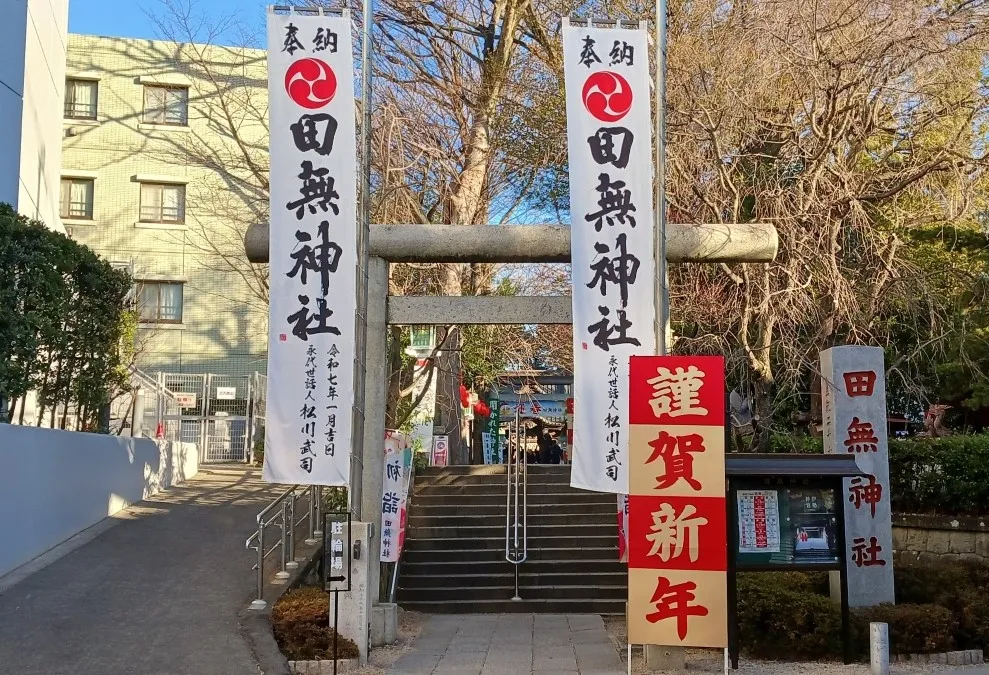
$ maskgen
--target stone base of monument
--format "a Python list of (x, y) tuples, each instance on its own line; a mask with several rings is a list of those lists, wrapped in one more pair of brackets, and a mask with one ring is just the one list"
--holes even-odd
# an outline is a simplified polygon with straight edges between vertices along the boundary
[(984, 661), (984, 654), (982, 649), (973, 649), (931, 654), (904, 654), (891, 656), (890, 661), (900, 663), (922, 663), (956, 665), (982, 665)]
[(686, 671), (686, 650), (680, 647), (676, 647), (653, 645), (645, 645), (644, 649), (645, 665), (647, 670), (658, 671)]
[(372, 607), (371, 614), (371, 646), (376, 647), (394, 644), (398, 639), (398, 605), (391, 603), (380, 603)]

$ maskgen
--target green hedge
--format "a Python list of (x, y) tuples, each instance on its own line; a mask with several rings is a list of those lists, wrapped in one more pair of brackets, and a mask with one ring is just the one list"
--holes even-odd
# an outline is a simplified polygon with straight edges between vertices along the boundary
[(738, 575), (738, 602), (737, 611), (739, 632), (738, 639), (742, 650), (751, 656), (765, 658), (805, 658), (816, 659), (841, 654), (841, 623), (839, 607), (815, 588), (810, 575), (790, 572), (744, 573)]
[(890, 492), (894, 511), (900, 513), (939, 513), (984, 515), (989, 509), (989, 435), (960, 435), (938, 439), (923, 439), (894, 441), (890, 443)]
[[(895, 654), (944, 652), (959, 649), (989, 648), (989, 604), (985, 599), (989, 590), (989, 567), (972, 562), (923, 563), (896, 561), (896, 604), (853, 611), (851, 629), (855, 654), (863, 658), (868, 652), (868, 624), (873, 621), (888, 623), (890, 632), (891, 651)], [(828, 597), (827, 573), (776, 572), (772, 573), (740, 573), (738, 577), (738, 607), (739, 641), (742, 651), (751, 657), (793, 659), (818, 659), (839, 657), (842, 653), (840, 607)]]
[(960, 648), (980, 648), (989, 653), (989, 567), (976, 562), (947, 561), (922, 564), (900, 564), (894, 569), (897, 601), (912, 603), (933, 603), (947, 608), (958, 621), (956, 636)]
[[(989, 435), (960, 435), (934, 439), (890, 440), (890, 489), (893, 511), (897, 513), (932, 513), (985, 515), (989, 508)], [(805, 453), (823, 453), (822, 439), (805, 436), (777, 436), (772, 437), (770, 451), (784, 453), (798, 452)]]

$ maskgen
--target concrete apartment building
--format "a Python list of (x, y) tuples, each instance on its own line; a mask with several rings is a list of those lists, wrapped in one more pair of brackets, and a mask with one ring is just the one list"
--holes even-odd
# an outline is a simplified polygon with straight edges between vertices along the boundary
[(267, 308), (262, 295), (267, 280), (245, 260), (241, 236), (248, 225), (267, 218), (267, 79), (265, 51), (69, 34), (64, 81), (64, 110), (59, 216), (70, 236), (133, 274), (140, 315), (138, 367), (145, 371), (242, 375), (265, 370)]
[(0, 202), (8, 203), (23, 215), (42, 221), (51, 228), (62, 232), (59, 216), (61, 134), (60, 113), (63, 96), (68, 16), (68, 0), (12, 0), (4, 5), (2, 39), (0, 43), (0, 140)]

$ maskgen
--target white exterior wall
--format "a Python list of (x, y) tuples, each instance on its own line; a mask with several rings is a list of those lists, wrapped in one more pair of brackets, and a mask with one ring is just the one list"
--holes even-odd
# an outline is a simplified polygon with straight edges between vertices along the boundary
[(23, 215), (40, 220), (53, 229), (64, 231), (59, 218), (59, 185), (61, 161), (61, 120), (64, 91), (68, 13), (68, 0), (12, 0), (4, 8), (4, 18), (0, 26), (0, 127), (5, 131), (0, 136), (0, 201), (10, 203)]
[[(135, 279), (184, 282), (184, 313), (182, 325), (141, 325), (138, 366), (147, 371), (213, 372), (240, 375), (265, 370), (268, 306), (253, 293), (244, 278), (219, 259), (215, 249), (222, 249), (230, 260), (237, 260), (248, 277), (257, 269), (247, 262), (240, 231), (261, 200), (238, 180), (251, 181), (236, 146), (223, 132), (231, 127), (218, 110), (216, 87), (204, 78), (202, 69), (192, 57), (194, 50), (205, 50), (212, 74), (222, 76), (235, 125), (250, 145), (264, 150), (257, 157), (267, 167), (267, 127), (262, 122), (268, 108), (265, 51), (185, 45), (161, 41), (70, 34), (66, 76), (98, 80), (97, 120), (59, 120), (64, 129), (62, 177), (94, 178), (94, 211), (92, 220), (64, 220), (70, 235), (111, 262), (132, 265)], [(141, 178), (186, 184), (186, 221), (184, 225), (139, 223)], [(155, 82), (189, 87), (189, 124), (180, 128), (143, 123), (144, 84)], [(227, 174), (217, 171), (215, 166), (224, 166)], [(211, 156), (214, 167), (202, 159)], [(261, 208), (268, 208), (265, 194)]]
[(0, 577), (27, 563), (89, 527), (160, 490), (192, 477), (198, 472), (198, 450), (194, 443), (163, 443), (159, 446), (152, 440), (44, 429), (0, 424), (0, 472), (3, 487), (0, 491), (0, 529), (5, 543), (0, 548)]

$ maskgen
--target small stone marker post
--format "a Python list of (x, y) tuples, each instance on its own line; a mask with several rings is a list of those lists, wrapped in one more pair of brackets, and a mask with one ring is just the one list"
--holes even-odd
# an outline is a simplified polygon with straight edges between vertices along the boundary
[(889, 675), (889, 647), (888, 624), (873, 622), (870, 625), (870, 651), (871, 673), (874, 675)]
[[(843, 487), (846, 540), (846, 565), (849, 605), (855, 608), (894, 602), (893, 551), (890, 498), (884, 354), (880, 347), (842, 346), (822, 351), (821, 360), (825, 452), (854, 454), (858, 468), (868, 475), (844, 480)], [(836, 573), (832, 573), (832, 598), (836, 597), (839, 588)]]

